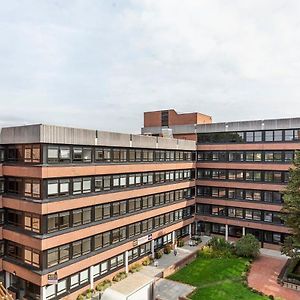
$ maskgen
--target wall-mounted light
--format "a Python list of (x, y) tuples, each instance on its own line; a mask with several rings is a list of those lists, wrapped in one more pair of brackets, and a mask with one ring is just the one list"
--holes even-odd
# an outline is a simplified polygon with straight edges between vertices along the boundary
[(13, 276), (16, 276), (16, 271), (13, 271), (12, 275), (13, 273)]

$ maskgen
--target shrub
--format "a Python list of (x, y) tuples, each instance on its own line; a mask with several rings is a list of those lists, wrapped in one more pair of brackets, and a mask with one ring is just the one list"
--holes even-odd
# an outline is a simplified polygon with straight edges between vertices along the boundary
[(238, 256), (252, 258), (250, 257), (254, 258), (258, 256), (259, 254), (260, 245), (258, 240), (256, 239), (254, 235), (250, 234), (248, 234), (244, 236), (236, 242), (236, 253)]
[(118, 282), (126, 278), (127, 276), (126, 272), (121, 272), (117, 274), (113, 277), (113, 281)]
[(220, 250), (215, 250), (211, 247), (213, 246), (203, 246), (201, 250), (198, 253), (198, 257), (209, 258), (230, 258), (234, 256), (232, 252), (232, 250), (228, 250), (228, 249), (222, 251)]
[(163, 250), (161, 249), (156, 251), (155, 252), (155, 257), (156, 259), (160, 259), (163, 255)]
[(144, 261), (142, 263), (143, 266), (147, 266), (151, 264), (153, 260), (152, 258), (148, 257), (146, 257)]
[(80, 294), (79, 296), (78, 294), (77, 300), (84, 300), (84, 296)]
[(97, 284), (96, 289), (97, 291), (102, 292), (107, 288), (111, 286), (111, 281), (107, 279), (101, 282), (102, 283)]
[(198, 254), (198, 258), (199, 257), (209, 258), (212, 257), (213, 253), (213, 251), (212, 247), (208, 246), (203, 246), (201, 250), (199, 250), (197, 254)]
[(210, 245), (214, 251), (232, 251), (234, 247), (233, 246), (230, 242), (226, 241), (223, 237), (218, 237), (214, 236), (208, 243), (209, 247)]
[(177, 242), (177, 246), (179, 247), (183, 247), (184, 246), (184, 242), (183, 239), (178, 239)]
[(166, 244), (164, 247), (163, 253), (164, 252), (166, 254), (170, 254), (172, 249), (172, 246), (170, 244)]
[(130, 273), (134, 273), (140, 271), (142, 267), (142, 265), (138, 263), (136, 263), (130, 267), (129, 271)]

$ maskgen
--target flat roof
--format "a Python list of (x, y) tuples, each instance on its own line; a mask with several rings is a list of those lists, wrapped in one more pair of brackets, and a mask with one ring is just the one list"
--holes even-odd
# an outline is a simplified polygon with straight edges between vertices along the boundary
[(111, 289), (125, 296), (129, 296), (143, 287), (153, 282), (155, 278), (151, 278), (139, 272), (131, 274), (126, 278), (124, 279), (119, 282), (112, 285), (109, 289)]
[(136, 134), (130, 134), (104, 131), (76, 128), (42, 124), (32, 124), (34, 125), (29, 125), (0, 128), (0, 144), (15, 144), (36, 143), (59, 144), (88, 145), (111, 146), (119, 147), (165, 149), (184, 150), (196, 150), (196, 145), (195, 141), (162, 137), (149, 136)]
[[(299, 117), (295, 118), (270, 119), (262, 120), (243, 121), (223, 122), (217, 123), (197, 124), (177, 125), (168, 127), (172, 130), (173, 134), (184, 134), (199, 133), (222, 132), (244, 131), (253, 130), (268, 130), (285, 129), (300, 128), (300, 118)], [(161, 134), (162, 127), (142, 127), (142, 133)]]

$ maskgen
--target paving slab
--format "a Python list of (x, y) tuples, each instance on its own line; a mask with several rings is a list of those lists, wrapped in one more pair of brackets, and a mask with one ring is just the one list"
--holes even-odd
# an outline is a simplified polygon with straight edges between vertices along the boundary
[(160, 279), (156, 281), (155, 288), (155, 293), (156, 299), (163, 300), (178, 300), (178, 297), (184, 297), (188, 295), (194, 291), (195, 287), (185, 284), (166, 279)]
[(261, 254), (252, 264), (249, 276), (248, 281), (249, 286), (257, 290), (262, 292), (267, 295), (272, 295), (287, 300), (296, 300), (300, 299), (300, 291), (297, 291), (284, 287), (277, 283), (277, 279), (280, 272), (286, 262), (286, 258), (283, 257), (276, 254), (275, 256)]

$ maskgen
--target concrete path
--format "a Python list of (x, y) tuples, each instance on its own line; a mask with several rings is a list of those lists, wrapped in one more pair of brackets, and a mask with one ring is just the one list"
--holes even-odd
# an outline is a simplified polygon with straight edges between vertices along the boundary
[(265, 248), (261, 248), (260, 251), (261, 255), (273, 257), (275, 258), (287, 260), (289, 258), (285, 255), (282, 255), (280, 251), (276, 250), (267, 249)]
[[(262, 292), (267, 295), (272, 295), (287, 300), (295, 300), (300, 299), (300, 291), (295, 291), (291, 289), (282, 286), (277, 283), (277, 278), (287, 259), (278, 253), (272, 252), (266, 252), (270, 255), (261, 254), (252, 264), (250, 273), (248, 279), (248, 284), (255, 289)], [(261, 251), (261, 253), (265, 253), (265, 251)]]
[(178, 300), (178, 297), (184, 297), (188, 295), (194, 291), (195, 287), (185, 284), (173, 281), (166, 279), (160, 279), (156, 282), (155, 287), (155, 293), (156, 299), (163, 300)]

